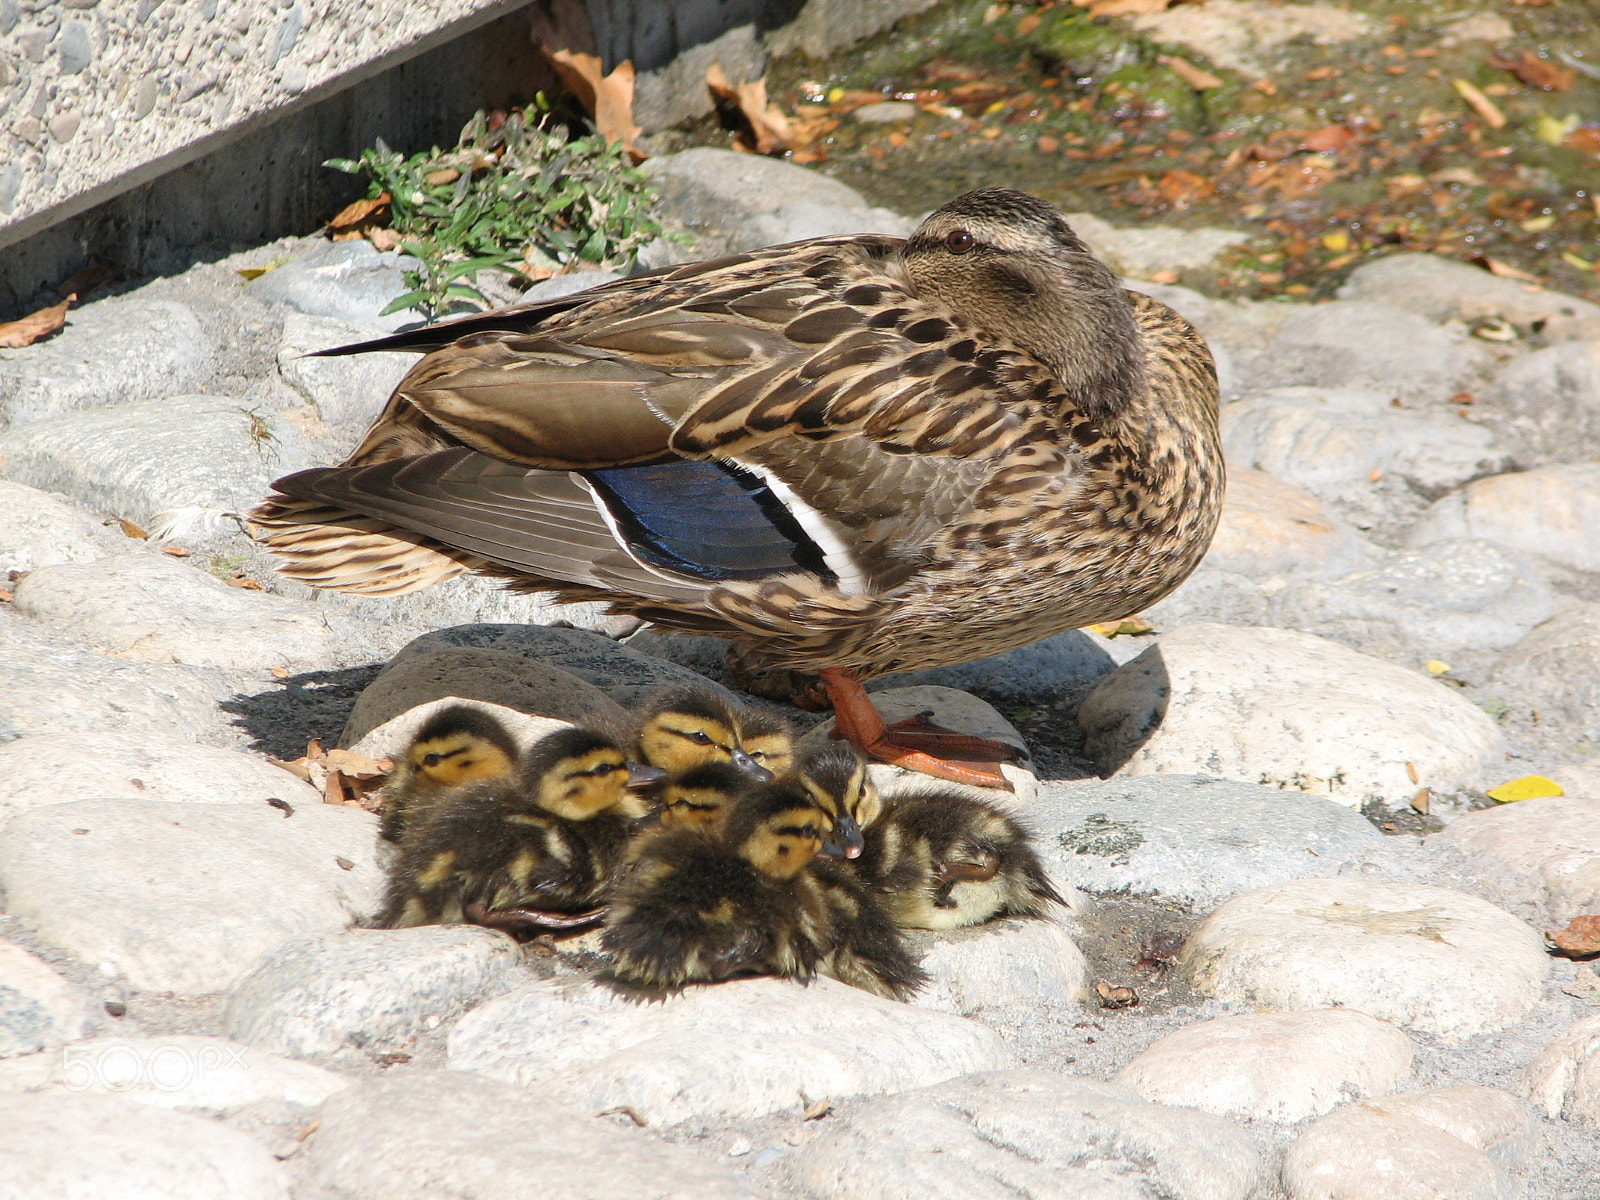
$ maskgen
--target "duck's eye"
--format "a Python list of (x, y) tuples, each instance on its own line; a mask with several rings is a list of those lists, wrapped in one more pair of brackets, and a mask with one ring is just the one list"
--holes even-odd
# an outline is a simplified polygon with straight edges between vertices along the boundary
[(945, 239), (945, 245), (950, 252), (957, 254), (965, 253), (974, 246), (976, 239), (968, 230), (957, 230), (948, 234)]
[(693, 732), (689, 735), (691, 741), (700, 745), (713, 745), (713, 740), (706, 732), (697, 730)]
[(436, 767), (442, 762), (442, 755), (435, 753), (430, 753), (424, 756), (423, 764), (428, 767)]

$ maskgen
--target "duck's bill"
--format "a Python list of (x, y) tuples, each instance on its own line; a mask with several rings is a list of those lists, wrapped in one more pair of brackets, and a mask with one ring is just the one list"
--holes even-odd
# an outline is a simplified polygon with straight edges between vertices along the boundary
[(659, 768), (650, 765), (630, 762), (628, 766), (628, 777), (625, 786), (630, 789), (641, 789), (660, 782), (667, 778), (667, 772)]
[(751, 778), (757, 783), (764, 784), (773, 782), (776, 777), (771, 771), (757, 763), (754, 759), (742, 750), (735, 749), (731, 754), (730, 761), (734, 767)]

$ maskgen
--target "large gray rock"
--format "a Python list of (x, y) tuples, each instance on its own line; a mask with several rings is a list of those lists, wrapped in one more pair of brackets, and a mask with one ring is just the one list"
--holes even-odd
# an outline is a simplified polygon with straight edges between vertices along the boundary
[(1440, 658), (1455, 652), (1506, 649), (1557, 611), (1558, 599), (1521, 558), (1497, 543), (1476, 539), (1450, 539), (1393, 555), (1379, 566), (1332, 581), (1294, 581), (1273, 598), (1270, 609), (1274, 623), (1343, 642), (1367, 652), (1407, 661)]
[(0, 363), (0, 423), (17, 426), (60, 416), (68, 412), (168, 395), (203, 382), (214, 371), (214, 347), (196, 315), (185, 303), (118, 296), (89, 304), (70, 313), (64, 331), (47, 341), (19, 351), (8, 351)]
[(354, 1200), (434, 1200), (446, 1194), (457, 1200), (611, 1200), (634, 1196), (662, 1200), (753, 1200), (757, 1194), (724, 1167), (687, 1148), (660, 1143), (498, 1082), (455, 1072), (415, 1072), (363, 1082), (331, 1098), (320, 1110), (317, 1131), (307, 1140), (303, 1166), (318, 1194)]
[(1204, 912), (1237, 895), (1274, 883), (1332, 874), (1389, 857), (1384, 837), (1369, 822), (1350, 808), (1323, 797), (1198, 775), (1162, 775), (1078, 784), (1046, 783), (1025, 815), (1046, 865), (1061, 884), (1094, 895), (1154, 896)]
[(1470, 323), (1500, 318), (1530, 331), (1537, 324), (1539, 335), (1547, 342), (1600, 337), (1600, 305), (1556, 291), (1532, 288), (1517, 280), (1494, 276), (1487, 271), (1450, 258), (1415, 253), (1388, 256), (1355, 268), (1339, 291), (1340, 299), (1387, 304), (1439, 323), (1452, 319)]
[(70, 630), (104, 652), (147, 661), (239, 669), (282, 667), (292, 671), (324, 669), (335, 665), (335, 640), (323, 615), (314, 604), (234, 587), (198, 569), (159, 553), (127, 552), (88, 563), (64, 563), (38, 568), (16, 585), (16, 610), (47, 624)]
[(8, 1200), (217, 1200), (288, 1200), (290, 1192), (286, 1171), (258, 1141), (216, 1121), (160, 1110), (119, 1096), (0, 1094), (0, 1124), (8, 1133), (0, 1142), (0, 1175)]
[(1393, 389), (1322, 386), (1276, 388), (1225, 406), (1221, 415), (1225, 452), (1230, 466), (1256, 467), (1306, 490), (1360, 525), (1380, 524), (1388, 513), (1404, 519), (1422, 510), (1423, 501), (1475, 478), (1507, 469), (1512, 461), (1486, 427), (1432, 410), (1392, 407)]
[(1538, 711), (1540, 722), (1560, 723), (1586, 741), (1600, 736), (1600, 604), (1574, 601), (1504, 652), (1495, 663), (1488, 686), (1508, 701)]
[(1451, 538), (1485, 538), (1522, 554), (1539, 555), (1577, 571), (1600, 572), (1600, 461), (1543, 467), (1480, 479), (1432, 504), (1408, 536), (1415, 547)]
[(0, 743), (35, 733), (118, 731), (148, 731), (179, 738), (220, 735), (226, 724), (204, 676), (187, 667), (123, 661), (92, 652), (0, 644), (0, 676), (6, 683), (0, 690)]
[(342, 458), (381, 412), (390, 395), (418, 356), (404, 353), (374, 353), (336, 357), (308, 357), (316, 352), (373, 338), (373, 328), (329, 317), (294, 313), (287, 315), (277, 357), (279, 377), (315, 407), (328, 431), (328, 449)]
[(201, 805), (133, 800), (89, 800), (30, 809), (0, 831), (0, 880), (9, 913), (30, 923), (42, 940), (143, 990), (206, 994), (224, 989), (260, 956), (297, 934), (342, 928), (376, 908), (383, 876), (376, 860), (376, 818), (352, 808), (322, 804), (304, 805), (288, 815), (274, 806)]
[(626, 710), (595, 686), (569, 672), (528, 655), (510, 650), (462, 646), (403, 654), (386, 667), (358, 697), (341, 736), (341, 744), (353, 745), (379, 726), (418, 706), (447, 697), (475, 700), (576, 724), (598, 723), (620, 727), (628, 721)]
[(1212, 227), (1180, 228), (1171, 226), (1141, 227), (1117, 227), (1087, 212), (1076, 212), (1065, 215), (1069, 225), (1099, 258), (1120, 273), (1142, 279), (1164, 270), (1184, 271), (1206, 267), (1227, 249), (1249, 241), (1253, 235), (1247, 232)]
[(376, 1054), (409, 1051), (417, 1039), (486, 997), (505, 990), (519, 958), (516, 944), (504, 934), (472, 926), (429, 926), (399, 930), (345, 930), (296, 938), (268, 952), (228, 990), (221, 1010), (222, 1025), (229, 1035), (264, 1051), (331, 1064), (361, 1065)]
[(588, 630), (505, 624), (477, 624), (438, 630), (412, 640), (395, 655), (388, 669), (392, 670), (410, 656), (457, 647), (477, 647), (514, 652), (578, 676), (626, 707), (664, 687), (691, 684), (715, 689), (733, 698), (731, 693), (692, 671), (649, 654), (643, 654)]
[(1390, 1093), (1411, 1071), (1414, 1050), (1409, 1038), (1394, 1026), (1349, 1009), (1328, 1009), (1293, 1013), (1254, 1013), (1226, 1016), (1185, 1026), (1144, 1050), (1115, 1076), (1114, 1082), (1153, 1102), (1196, 1108), (1219, 1115), (1291, 1123), (1326, 1112), (1349, 1100)]
[(1204, 560), (1203, 570), (1223, 570), (1251, 578), (1287, 576), (1298, 580), (1339, 577), (1375, 562), (1380, 553), (1310, 493), (1267, 472), (1231, 462), (1220, 523)]
[(965, 1073), (1011, 1065), (1011, 1053), (993, 1031), (962, 1018), (911, 1008), (822, 977), (809, 986), (763, 977), (695, 988), (656, 1003), (640, 1004), (585, 980), (542, 980), (485, 1003), (462, 1018), (448, 1036), (450, 1068), (517, 1084), (547, 1098), (591, 1112), (627, 1105), (652, 1125), (751, 1118), (788, 1109), (802, 1110), (818, 1099), (896, 1091), (933, 1084)]
[(6, 781), (0, 796), (0, 827), (14, 815), (31, 808), (80, 800), (119, 798), (205, 804), (261, 805), (273, 797), (297, 807), (322, 802), (322, 794), (302, 780), (260, 757), (152, 732), (83, 732), (79, 733), (38, 733), (0, 744), (0, 778)]
[(909, 940), (931, 980), (911, 1001), (915, 1007), (964, 1015), (994, 1005), (1063, 1003), (1079, 1000), (1088, 988), (1090, 965), (1066, 928), (1054, 920), (1008, 918), (962, 929), (933, 933), (918, 930), (908, 931)]
[(1429, 841), (1431, 845), (1447, 845), (1461, 852), (1476, 885), (1475, 890), (1521, 913), (1541, 916), (1551, 929), (1563, 927), (1577, 915), (1600, 912), (1600, 793), (1591, 798), (1576, 796), (1539, 797), (1464, 814)]
[(348, 1083), (338, 1074), (312, 1065), (279, 1058), (225, 1038), (177, 1034), (145, 1038), (102, 1037), (74, 1043), (40, 1055), (0, 1065), (0, 1092), (52, 1093), (62, 1091), (85, 1094), (120, 1095), (146, 1105), (223, 1117), (264, 1101), (313, 1108)]
[(93, 1015), (89, 998), (40, 959), (10, 942), (0, 940), (0, 1060), (20, 1055), (28, 1056), (83, 1037), (90, 1027)]
[(1576, 1022), (1554, 1038), (1525, 1073), (1525, 1093), (1547, 1116), (1593, 1126), (1600, 1126), (1600, 1013)]
[(75, 413), (47, 422), (14, 428), (0, 435), (0, 469), (8, 478), (47, 490), (63, 492), (94, 508), (132, 520), (147, 527), (176, 521), (180, 537), (216, 529), (237, 530), (234, 518), (260, 501), (270, 480), (307, 464), (308, 453), (303, 436), (292, 424), (269, 412), (254, 411), (240, 400), (205, 395), (168, 395), (164, 399), (114, 405), (94, 412)]
[[(1555, 345), (1512, 361), (1494, 377), (1483, 396), (1487, 419), (1528, 449), (1535, 461), (1558, 462), (1600, 455), (1600, 339)], [(1600, 307), (1577, 301), (1596, 311), (1595, 325), (1600, 326)]]
[(59, 563), (93, 561), (110, 553), (129, 548), (130, 542), (113, 527), (108, 528), (102, 519), (60, 497), (14, 482), (0, 479), (0, 572), (25, 571)]
[(1442, 798), (1483, 785), (1487, 771), (1499, 768), (1500, 729), (1489, 717), (1451, 690), (1429, 678), (1310, 635), (1288, 630), (1195, 624), (1162, 636), (1150, 649), (1106, 678), (1085, 701), (1078, 714), (1086, 752), (1105, 775), (1208, 774), (1323, 795), (1355, 808), (1374, 798), (1396, 805), (1410, 802), (1420, 785)]
[(1335, 1007), (1348, 1008), (1455, 1043), (1516, 1024), (1539, 1002), (1550, 964), (1539, 935), (1520, 920), (1472, 895), (1437, 887), (1368, 882), (1347, 877), (1288, 882), (1241, 895), (1216, 910), (1194, 931), (1184, 949), (1183, 961), (1201, 994), (1255, 1006), (1258, 1011), (1294, 1011)]
[(889, 210), (874, 208), (854, 189), (823, 174), (776, 159), (705, 147), (650, 159), (644, 169), (660, 190), (662, 213), (707, 240), (719, 240), (732, 252), (803, 239), (838, 234), (875, 233), (906, 235), (913, 223)]
[(306, 251), (287, 263), (256, 278), (249, 286), (249, 294), (258, 300), (286, 305), (308, 315), (334, 318), (344, 322), (364, 326), (379, 333), (419, 321), (416, 310), (405, 310), (385, 316), (380, 315), (390, 302), (408, 291), (402, 273), (416, 262), (396, 252), (382, 253), (364, 238), (331, 243), (319, 240)]
[(797, 1174), (810, 1193), (833, 1200), (966, 1200), (978, 1196), (1025, 1196), (1069, 1200), (1244, 1200), (1267, 1182), (1262, 1153), (1252, 1138), (1232, 1122), (1207, 1114), (1148, 1103), (1122, 1087), (1041, 1070), (1008, 1070), (968, 1076), (945, 1084), (870, 1101), (805, 1145), (798, 1155)]

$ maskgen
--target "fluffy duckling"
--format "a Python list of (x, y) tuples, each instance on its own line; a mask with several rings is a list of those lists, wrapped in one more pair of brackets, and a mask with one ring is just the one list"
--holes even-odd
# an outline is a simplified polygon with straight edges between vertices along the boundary
[(750, 775), (729, 763), (711, 762), (694, 768), (660, 785), (658, 796), (660, 805), (659, 829), (698, 829), (710, 835), (719, 835), (729, 813), (740, 797), (757, 785)]
[(386, 789), (380, 829), (383, 838), (399, 843), (408, 821), (421, 818), (427, 811), (465, 788), (491, 781), (509, 780), (515, 776), (518, 751), (512, 736), (500, 721), (485, 711), (465, 705), (450, 705), (437, 712), (419, 729)]
[(881, 903), (852, 867), (829, 857), (812, 864), (811, 873), (823, 890), (830, 914), (829, 950), (820, 968), (821, 972), (840, 981), (887, 998), (905, 1001), (927, 983), (929, 976), (910, 949)]
[(753, 707), (731, 705), (721, 694), (708, 688), (689, 686), (667, 690), (647, 699), (639, 713), (638, 749), (643, 760), (676, 776), (709, 762), (728, 762), (761, 783), (788, 775), (794, 764), (794, 735), (781, 717)]
[(854, 866), (898, 926), (941, 930), (979, 924), (999, 915), (1044, 916), (1047, 904), (1066, 904), (1052, 884), (1032, 846), (1028, 830), (1013, 818), (980, 801), (958, 794), (936, 792), (895, 798), (877, 821), (864, 831), (864, 851)]
[(810, 981), (827, 953), (831, 922), (826, 896), (809, 869), (831, 825), (831, 818), (798, 790), (779, 786), (761, 788), (741, 798), (727, 815), (720, 837), (694, 825), (670, 828), (646, 840), (630, 874), (613, 897), (601, 946), (613, 957), (612, 975), (621, 983), (648, 989), (677, 989), (693, 982), (714, 982), (742, 975), (772, 974)]
[(610, 737), (576, 727), (552, 733), (532, 746), (516, 779), (491, 781), (456, 791), (424, 820), (409, 823), (402, 840), (400, 859), (392, 870), (380, 927), (472, 921), (516, 932), (577, 927), (595, 923), (605, 914), (601, 902), (606, 887), (626, 855), (634, 822), (646, 813), (646, 804), (630, 789), (660, 780), (661, 771), (630, 765), (622, 749)]
[(798, 780), (819, 806), (834, 818), (833, 857), (853, 860), (861, 856), (865, 845), (863, 831), (875, 824), (882, 814), (884, 806), (881, 796), (867, 772), (867, 763), (850, 743), (839, 742), (827, 745), (809, 754), (798, 771)]

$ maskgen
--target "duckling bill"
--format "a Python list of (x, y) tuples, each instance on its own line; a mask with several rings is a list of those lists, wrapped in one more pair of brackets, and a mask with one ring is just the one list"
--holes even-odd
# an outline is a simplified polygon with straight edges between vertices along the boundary
[(688, 686), (670, 688), (645, 699), (639, 711), (638, 749), (643, 760), (675, 777), (707, 764), (720, 763), (731, 765), (759, 784), (787, 775), (793, 766), (793, 735), (787, 723), (775, 714), (746, 705), (735, 705), (713, 688)]
[(1148, 607), (1177, 587), (1201, 560), (1219, 520), (1224, 479), (1215, 366), (1204, 342), (1181, 316), (1151, 297), (1124, 290), (1050, 205), (1016, 190), (988, 187), (964, 194), (929, 215), (906, 240), (875, 235), (821, 238), (638, 275), (575, 295), (500, 310), (327, 353), (426, 350), (346, 462), (285, 477), (251, 519), (285, 573), (311, 585), (375, 595), (400, 594), (470, 570), (681, 630), (730, 638), (742, 670), (818, 675), (836, 711), (838, 731), (871, 756), (951, 779), (1001, 786), (1006, 747), (930, 729), (890, 727), (873, 708), (861, 682), (879, 674), (967, 662)]

